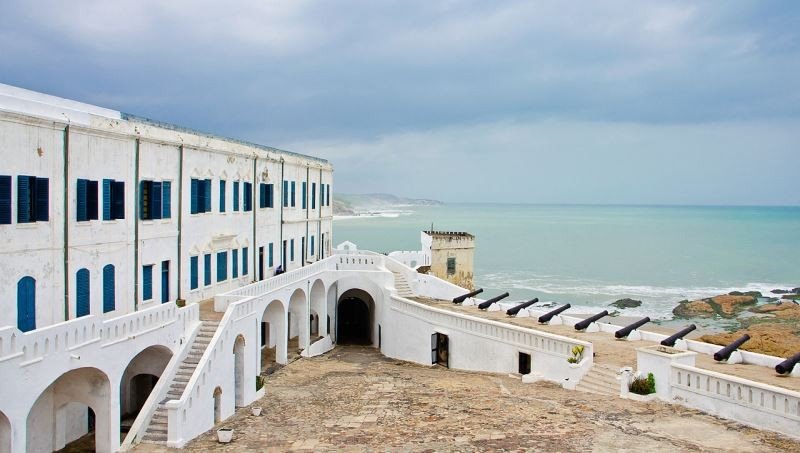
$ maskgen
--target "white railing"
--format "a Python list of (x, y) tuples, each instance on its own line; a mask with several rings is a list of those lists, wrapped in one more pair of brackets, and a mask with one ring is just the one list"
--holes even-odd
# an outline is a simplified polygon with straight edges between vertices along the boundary
[(224, 298), (231, 301), (263, 294), (296, 282), (319, 272), (319, 271), (331, 268), (333, 258), (329, 257), (304, 267), (297, 269), (253, 283), (225, 293), (216, 297)]
[(385, 256), (381, 255), (361, 254), (356, 255), (339, 255), (334, 257), (336, 270), (376, 270), (385, 267)]

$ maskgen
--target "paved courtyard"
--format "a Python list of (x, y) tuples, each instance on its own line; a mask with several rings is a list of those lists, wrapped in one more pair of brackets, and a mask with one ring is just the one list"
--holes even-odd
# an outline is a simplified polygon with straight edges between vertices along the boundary
[[(216, 443), (216, 432), (210, 431), (188, 444), (185, 451), (286, 451), (290, 450), (323, 451), (591, 451), (720, 451), (743, 452), (800, 451), (800, 442), (772, 433), (756, 430), (694, 411), (661, 403), (641, 403), (586, 393), (567, 391), (549, 383), (523, 384), (515, 377), (430, 368), (384, 358), (370, 347), (338, 347), (328, 355), (294, 362), (266, 378), (267, 397), (252, 404), (264, 407), (261, 417), (251, 416), (249, 407), (240, 409), (237, 414), (219, 425), (234, 428), (233, 442), (227, 445)], [(175, 451), (143, 443), (136, 448), (137, 452)]]

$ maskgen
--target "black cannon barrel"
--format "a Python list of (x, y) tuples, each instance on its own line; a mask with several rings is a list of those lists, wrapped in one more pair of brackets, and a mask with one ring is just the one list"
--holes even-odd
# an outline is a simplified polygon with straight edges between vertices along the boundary
[(509, 292), (506, 292), (502, 294), (493, 298), (489, 299), (484, 302), (480, 303), (478, 306), (479, 309), (485, 309), (492, 305), (492, 304), (501, 300), (509, 296)]
[(575, 330), (583, 330), (587, 328), (590, 324), (608, 315), (608, 311), (604, 309), (604, 311), (583, 320), (579, 322), (574, 325)]
[(553, 310), (539, 317), (538, 320), (539, 323), (546, 323), (550, 321), (554, 316), (558, 315), (563, 312), (572, 307), (570, 304), (566, 304)]
[(799, 352), (776, 365), (775, 369), (777, 373), (782, 374), (787, 374), (792, 372), (792, 370), (797, 363), (800, 362), (800, 352)]
[(505, 312), (508, 315), (516, 315), (519, 311), (532, 305), (538, 302), (540, 300), (537, 298), (535, 298), (531, 300), (523, 303), (511, 308)]
[(733, 352), (737, 349), (744, 343), (750, 339), (750, 335), (746, 334), (718, 351), (713, 355), (714, 360), (719, 361), (727, 360)]
[(620, 329), (615, 332), (615, 336), (617, 339), (626, 337), (634, 330), (651, 321), (650, 317), (645, 317), (625, 327)]
[(467, 298), (473, 297), (483, 292), (483, 288), (478, 288), (478, 289), (463, 295), (456, 297), (453, 299), (453, 303), (459, 304), (464, 302)]
[(681, 339), (689, 333), (696, 329), (696, 325), (690, 324), (689, 326), (678, 332), (661, 341), (660, 344), (664, 346), (668, 346), (670, 347), (674, 346), (677, 340)]

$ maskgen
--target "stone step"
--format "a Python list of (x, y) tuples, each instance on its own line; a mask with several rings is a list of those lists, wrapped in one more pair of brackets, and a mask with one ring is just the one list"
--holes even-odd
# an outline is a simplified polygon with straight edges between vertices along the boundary
[(597, 383), (607, 384), (612, 385), (617, 385), (618, 382), (615, 375), (614, 377), (595, 374), (591, 373), (586, 374), (581, 380), (581, 382), (586, 381)]
[(150, 443), (157, 443), (161, 444), (165, 443), (167, 439), (167, 435), (165, 434), (155, 434), (145, 433), (145, 434), (142, 438), (143, 441)]

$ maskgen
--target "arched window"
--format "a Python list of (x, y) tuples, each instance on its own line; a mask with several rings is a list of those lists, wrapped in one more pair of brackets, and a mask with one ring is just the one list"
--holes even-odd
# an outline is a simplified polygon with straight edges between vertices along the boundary
[(115, 310), (115, 269), (113, 265), (109, 264), (103, 268), (103, 311), (104, 313)]
[(27, 275), (18, 281), (17, 290), (18, 326), (19, 330), (25, 332), (36, 329), (35, 296), (35, 279)]
[(83, 268), (78, 270), (76, 276), (76, 317), (82, 317), (90, 314), (90, 274), (88, 269)]

